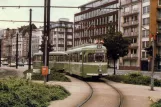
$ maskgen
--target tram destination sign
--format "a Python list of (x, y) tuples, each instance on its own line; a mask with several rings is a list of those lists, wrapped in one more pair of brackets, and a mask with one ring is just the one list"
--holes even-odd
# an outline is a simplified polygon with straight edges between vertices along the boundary
[(95, 53), (104, 53), (104, 50), (95, 50)]
[(97, 44), (97, 49), (102, 49), (102, 44)]

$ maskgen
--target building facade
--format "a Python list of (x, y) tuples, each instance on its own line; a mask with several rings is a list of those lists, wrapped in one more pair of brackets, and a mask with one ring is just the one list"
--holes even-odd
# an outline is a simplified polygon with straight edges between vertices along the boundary
[[(74, 46), (80, 45), (86, 43), (93, 43), (97, 40), (102, 40), (102, 39), (105, 35), (107, 31), (108, 24), (111, 23), (114, 27), (115, 25), (115, 30), (119, 31), (118, 30), (118, 24), (119, 20), (118, 15), (118, 10), (116, 9), (108, 9), (111, 8), (117, 8), (119, 4), (119, 0), (104, 0), (98, 1), (100, 0), (95, 0), (81, 6), (80, 5), (81, 11), (81, 12), (75, 14), (74, 17)], [(89, 7), (94, 7), (92, 8), (87, 8)]]
[(2, 56), (3, 58), (7, 58), (7, 59), (10, 64), (13, 58), (14, 60), (14, 57), (12, 55), (12, 39), (15, 35), (17, 31), (16, 29), (12, 29), (6, 28), (8, 29), (4, 29), (4, 34), (2, 40), (2, 46), (1, 50), (2, 52)]
[(146, 51), (144, 49), (150, 45), (149, 39), (150, 31), (150, 0), (142, 0), (142, 26), (141, 41), (141, 62), (140, 69), (143, 70), (147, 71), (150, 70), (151, 66), (150, 68), (150, 61), (148, 57), (148, 55)]
[(59, 21), (51, 23), (51, 30), (50, 39), (50, 43), (53, 44), (54, 48), (53, 46), (54, 51), (66, 51), (67, 49), (72, 47), (73, 45), (73, 22), (69, 22), (69, 19), (64, 18), (60, 18), (62, 19), (59, 19)]
[(120, 68), (118, 69), (127, 69), (140, 70), (141, 60), (140, 62), (141, 56), (141, 41), (142, 23), (142, 2), (139, 0), (121, 0), (120, 3), (122, 8), (120, 16), (121, 17), (120, 26), (121, 32), (123, 33), (123, 37), (128, 38), (130, 38), (132, 41), (131, 45), (129, 47), (129, 51), (128, 55), (122, 58), (121, 59), (119, 65)]
[[(160, 61), (161, 55), (161, 0), (150, 0), (150, 4), (151, 2), (150, 7), (150, 34), (153, 34), (156, 39), (149, 38), (151, 42), (151, 46), (153, 42), (155, 42), (154, 51), (155, 49), (154, 53), (155, 59), (156, 59), (158, 55), (159, 59), (155, 60), (154, 66), (155, 70), (161, 71), (161, 59)], [(151, 63), (151, 61), (152, 61), (149, 57)]]

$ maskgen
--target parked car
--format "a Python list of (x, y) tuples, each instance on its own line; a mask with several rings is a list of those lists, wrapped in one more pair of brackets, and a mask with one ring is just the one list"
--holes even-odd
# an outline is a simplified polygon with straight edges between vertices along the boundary
[(3, 62), (2, 65), (7, 66), (8, 66), (8, 62)]
[(8, 65), (11, 67), (16, 67), (16, 63), (12, 63)]
[(18, 62), (18, 66), (24, 66), (24, 63), (20, 62)]

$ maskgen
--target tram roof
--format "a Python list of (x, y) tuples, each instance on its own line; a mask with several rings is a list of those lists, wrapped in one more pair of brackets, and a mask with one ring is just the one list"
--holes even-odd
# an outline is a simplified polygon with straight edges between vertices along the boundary
[(68, 54), (64, 51), (54, 51), (50, 52), (50, 55), (64, 55)]
[[(66, 55), (67, 53), (63, 51), (53, 51), (48, 54), (52, 55)], [(34, 53), (34, 55), (42, 55), (44, 53), (40, 52), (38, 53)]]
[(98, 49), (98, 45), (96, 44), (82, 44), (84, 45), (77, 46), (68, 50), (67, 49), (67, 53), (78, 52), (85, 50), (106, 50), (106, 47), (104, 46), (103, 45), (101, 49)]

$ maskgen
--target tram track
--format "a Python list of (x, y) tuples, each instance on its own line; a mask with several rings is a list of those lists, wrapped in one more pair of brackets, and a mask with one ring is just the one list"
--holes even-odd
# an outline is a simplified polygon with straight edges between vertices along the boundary
[[(107, 85), (109, 87), (113, 89), (116, 93), (115, 94), (117, 93), (117, 96), (119, 96), (118, 100), (120, 100), (115, 102), (119, 103), (114, 105), (118, 105), (114, 107), (123, 107), (123, 95), (120, 90), (115, 87), (107, 82), (109, 81), (107, 80), (102, 78), (99, 80), (101, 80), (100, 84), (102, 84), (102, 83)], [(95, 82), (91, 82), (85, 81), (88, 85), (90, 87), (91, 91), (90, 95), (82, 102), (76, 107), (82, 107), (86, 106), (86, 104), (89, 106), (89, 104), (87, 104), (88, 103), (94, 101), (96, 101), (92, 99), (97, 99), (95, 98), (97, 97), (92, 94), (96, 94), (94, 90), (94, 86), (93, 88), (92, 83), (96, 83)], [(109, 107), (109, 105), (104, 106), (107, 107)], [(115, 100), (118, 98), (116, 97), (114, 100)], [(104, 100), (106, 100), (105, 98)], [(91, 99), (92, 101), (90, 101)]]
[(124, 99), (123, 95), (121, 91), (115, 87), (113, 85), (109, 84), (107, 79), (101, 78), (101, 80), (103, 80), (106, 84), (110, 86), (118, 93), (119, 97), (119, 102), (118, 107), (123, 107), (123, 103)]
[(87, 82), (85, 83), (90, 87), (91, 91), (90, 95), (82, 102), (76, 107), (82, 107), (85, 103), (89, 101), (93, 94), (93, 89), (91, 85)]

